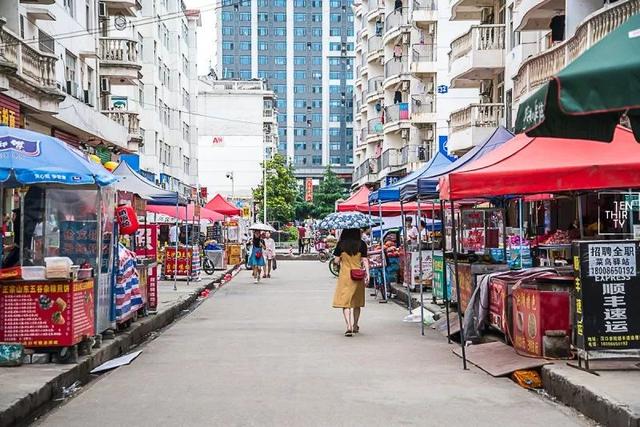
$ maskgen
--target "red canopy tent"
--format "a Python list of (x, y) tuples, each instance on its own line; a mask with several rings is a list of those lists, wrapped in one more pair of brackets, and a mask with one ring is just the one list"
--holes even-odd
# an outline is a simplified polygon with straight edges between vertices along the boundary
[(469, 198), (565, 192), (583, 190), (624, 189), (640, 187), (640, 145), (635, 140), (632, 131), (617, 126), (612, 143), (606, 143), (584, 140), (531, 137), (521, 133), (500, 147), (462, 168), (440, 179), (440, 198), (448, 200), (457, 200)]
[(227, 201), (222, 195), (218, 194), (204, 206), (211, 211), (217, 212), (225, 216), (234, 216), (242, 214), (242, 210), (236, 207)]
[[(191, 221), (194, 217), (194, 204), (192, 203), (185, 208), (184, 206), (179, 206), (176, 210), (176, 206), (156, 205), (147, 205), (147, 211), (150, 212), (166, 215), (174, 218), (178, 217), (177, 219), (184, 221)], [(205, 208), (200, 208), (200, 218), (211, 221), (211, 222), (224, 220), (224, 215)]]
[(338, 204), (337, 209), (338, 212), (342, 212), (351, 211), (357, 210), (357, 206), (363, 204), (367, 203), (370, 191), (366, 186), (362, 186), (352, 195), (348, 199), (343, 202)]

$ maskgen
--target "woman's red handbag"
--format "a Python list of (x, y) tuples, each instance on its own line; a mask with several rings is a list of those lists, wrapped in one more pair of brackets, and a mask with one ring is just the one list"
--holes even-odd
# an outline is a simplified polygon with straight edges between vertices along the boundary
[(350, 271), (350, 275), (352, 280), (360, 281), (364, 280), (364, 279), (366, 275), (366, 271), (363, 269), (351, 269)]
[(262, 258), (262, 254), (263, 255), (261, 250), (257, 250), (255, 253), (255, 258), (258, 259)]

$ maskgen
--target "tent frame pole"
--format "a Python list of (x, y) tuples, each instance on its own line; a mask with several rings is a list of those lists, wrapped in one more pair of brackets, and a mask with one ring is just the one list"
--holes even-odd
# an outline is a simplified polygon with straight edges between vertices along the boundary
[(174, 277), (174, 288), (173, 286), (174, 291), (177, 291), (177, 274), (178, 266), (179, 234), (180, 229), (179, 222), (179, 202), (180, 201), (176, 200), (176, 225), (177, 229), (176, 232), (177, 234), (175, 244), (175, 254)]
[[(421, 335), (424, 336), (424, 310), (423, 271), (422, 246), (422, 237), (419, 231), (418, 257), (419, 267), (419, 275), (420, 297), (421, 321)], [(418, 197), (417, 202), (417, 209), (418, 221), (422, 220), (421, 219), (421, 209), (420, 200)], [(411, 269), (411, 275), (413, 279), (413, 269)], [(425, 226), (425, 237), (427, 233)]]
[(401, 213), (401, 219), (403, 223), (402, 231), (403, 237), (404, 265), (403, 280), (407, 285), (407, 308), (410, 315), (411, 313), (411, 295), (410, 284), (405, 276), (406, 270), (407, 272), (407, 267), (411, 268), (410, 261), (411, 261), (410, 256), (408, 249), (406, 220), (403, 201), (401, 199), (400, 203)]
[(443, 274), (442, 278), (443, 284), (443, 297), (445, 305), (445, 310), (447, 326), (447, 341), (449, 345), (451, 342), (451, 336), (450, 313), (450, 305), (448, 291), (447, 276), (446, 253), (446, 244), (445, 221), (445, 210), (444, 201), (440, 199), (441, 236), (442, 258), (442, 264)]
[(380, 219), (380, 235), (381, 253), (382, 267), (383, 289), (384, 293), (383, 300), (379, 301), (382, 303), (388, 303), (388, 293), (386, 273), (386, 255), (384, 245), (384, 240), (382, 218), (382, 209), (380, 200), (378, 200), (378, 207)]
[(465, 343), (464, 329), (461, 308), (461, 299), (460, 292), (459, 277), (457, 245), (457, 241), (455, 219), (454, 202), (450, 200), (450, 205), (452, 217), (452, 250), (454, 262), (454, 271), (455, 283), (457, 298), (457, 309), (460, 331), (460, 341), (463, 363), (463, 369), (466, 370), (468, 369), (467, 365)]

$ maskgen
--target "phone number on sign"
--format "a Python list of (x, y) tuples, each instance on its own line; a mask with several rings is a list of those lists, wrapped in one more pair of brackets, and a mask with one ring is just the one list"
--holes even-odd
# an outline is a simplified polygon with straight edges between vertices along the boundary
[(589, 274), (592, 276), (605, 276), (609, 277), (613, 276), (629, 278), (630, 276), (634, 276), (636, 273), (634, 266), (589, 266)]

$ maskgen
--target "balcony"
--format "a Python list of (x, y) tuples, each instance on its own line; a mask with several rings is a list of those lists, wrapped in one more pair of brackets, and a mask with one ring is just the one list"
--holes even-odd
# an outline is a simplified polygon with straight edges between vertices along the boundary
[(396, 9), (385, 17), (385, 25), (384, 44), (388, 43), (388, 41), (392, 39), (404, 31), (409, 31), (411, 27), (409, 17), (410, 17), (409, 8), (404, 7)]
[(352, 176), (353, 182), (362, 185), (368, 183), (372, 183), (376, 181), (377, 177), (377, 173), (379, 170), (380, 158), (376, 159), (368, 159), (363, 162), (355, 168)]
[(366, 16), (367, 21), (371, 22), (375, 20), (384, 13), (384, 0), (369, 0), (369, 9)]
[(428, 124), (437, 122), (435, 103), (435, 99), (434, 95), (415, 95), (411, 97), (411, 122), (414, 124)]
[(549, 31), (550, 20), (561, 11), (565, 10), (565, 0), (516, 0), (517, 5), (513, 23), (516, 31), (540, 31), (538, 30)]
[(449, 54), (449, 70), (452, 88), (471, 88), (479, 86), (480, 80), (491, 79), (504, 70), (505, 48), (505, 24), (472, 26), (468, 32), (454, 40), (451, 44), (451, 50)]
[(142, 141), (142, 135), (140, 129), (140, 122), (138, 117), (138, 113), (129, 111), (111, 110), (105, 110), (101, 112), (115, 122), (128, 130), (129, 143), (138, 143)]
[(412, 50), (411, 73), (419, 75), (432, 74), (437, 74), (437, 66), (436, 57), (437, 47), (431, 44), (414, 44)]
[(402, 149), (392, 149), (394, 148), (385, 150), (382, 154), (381, 170), (399, 168), (403, 167), (407, 162), (403, 162), (402, 153)]
[(367, 143), (378, 141), (382, 139), (383, 132), (384, 128), (382, 121), (379, 117), (374, 117), (376, 118), (369, 119), (367, 123)]
[(412, 17), (413, 22), (419, 27), (438, 21), (437, 0), (414, 0), (413, 8)]
[(482, 14), (482, 9), (487, 8), (494, 8), (494, 0), (450, 0), (451, 6), (451, 20), (464, 21), (472, 20), (477, 21), (481, 20)]
[(108, 14), (112, 16), (115, 16), (120, 14), (124, 16), (132, 17), (136, 16), (136, 12), (141, 10), (142, 6), (140, 0), (103, 0), (106, 5)]
[(143, 77), (140, 72), (142, 65), (138, 60), (137, 41), (132, 39), (108, 37), (100, 37), (100, 72), (101, 76), (112, 78), (120, 84), (137, 84), (137, 80)]
[(382, 36), (373, 36), (368, 39), (367, 43), (368, 48), (367, 52), (366, 57), (369, 62), (377, 60), (383, 55), (383, 51)]
[(549, 78), (558, 72), (577, 57), (594, 44), (627, 20), (631, 16), (640, 12), (640, 0), (629, 0), (615, 3), (596, 12), (588, 17), (577, 28), (574, 36), (546, 51), (531, 57), (524, 61), (518, 70), (514, 78), (514, 100), (523, 99), (549, 80)]
[(384, 129), (385, 133), (390, 132), (396, 132), (402, 127), (408, 127), (409, 123), (409, 104), (404, 102), (385, 107), (385, 118)]
[(499, 126), (504, 124), (504, 118), (505, 106), (501, 103), (488, 103), (484, 104), (472, 104), (462, 109), (455, 111), (450, 115), (449, 126), (449, 137), (448, 147), (451, 153), (461, 154), (476, 145), (490, 136), (493, 131)]
[(376, 77), (368, 80), (368, 85), (366, 95), (366, 102), (369, 103), (375, 102), (381, 98), (383, 94), (383, 77)]
[(385, 89), (392, 85), (399, 83), (400, 81), (409, 79), (408, 66), (408, 61), (406, 56), (398, 58), (393, 58), (387, 61), (384, 66), (384, 80), (383, 85)]
[(56, 55), (44, 52), (36, 48), (33, 43), (26, 43), (8, 29), (0, 25), (0, 90), (8, 90), (9, 86), (8, 76), (19, 80), (19, 85), (24, 86), (33, 96), (33, 104), (26, 97), (24, 102), (33, 105), (35, 109), (56, 112), (59, 103), (64, 97), (57, 88), (55, 71), (55, 67), (57, 59)]
[(366, 127), (363, 127), (360, 131), (360, 135), (358, 141), (358, 147), (361, 147), (366, 146), (367, 142), (368, 130)]

